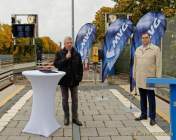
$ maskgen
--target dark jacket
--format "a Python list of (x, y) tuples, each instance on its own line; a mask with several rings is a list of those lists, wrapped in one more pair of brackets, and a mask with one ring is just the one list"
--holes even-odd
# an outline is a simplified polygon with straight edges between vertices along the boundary
[(72, 47), (71, 54), (71, 58), (67, 59), (66, 58), (67, 51), (65, 48), (59, 52), (57, 52), (54, 62), (54, 66), (60, 71), (62, 71), (66, 72), (66, 75), (60, 80), (59, 85), (71, 87), (69, 86), (76, 86), (80, 84), (78, 83), (82, 80), (83, 72), (83, 67), (81, 57), (79, 53), (73, 48)]

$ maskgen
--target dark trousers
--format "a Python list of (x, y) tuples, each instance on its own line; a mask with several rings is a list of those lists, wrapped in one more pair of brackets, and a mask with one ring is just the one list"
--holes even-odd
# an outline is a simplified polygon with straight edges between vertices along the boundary
[(77, 114), (78, 108), (78, 86), (72, 87), (59, 86), (61, 87), (62, 97), (62, 106), (64, 111), (64, 115), (65, 117), (69, 117), (70, 116), (69, 113), (69, 105), (68, 101), (69, 97), (69, 90), (70, 90), (72, 102), (72, 117), (73, 119), (77, 119), (78, 117), (78, 112)]
[(141, 112), (141, 116), (143, 117), (147, 117), (147, 98), (148, 96), (149, 108), (149, 115), (150, 119), (154, 119), (155, 121), (156, 113), (156, 107), (155, 94), (154, 90), (151, 90), (139, 88), (140, 98)]

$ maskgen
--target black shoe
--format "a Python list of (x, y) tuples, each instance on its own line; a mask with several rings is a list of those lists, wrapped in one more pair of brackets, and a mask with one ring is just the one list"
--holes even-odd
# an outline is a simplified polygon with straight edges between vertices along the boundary
[(153, 126), (156, 124), (156, 121), (153, 119), (150, 120), (150, 125)]
[(77, 119), (72, 119), (72, 122), (78, 125), (78, 126), (82, 126), (82, 122)]
[(64, 118), (64, 125), (69, 125), (69, 118)]
[(147, 117), (143, 117), (141, 116), (137, 118), (135, 118), (135, 121), (147, 120)]

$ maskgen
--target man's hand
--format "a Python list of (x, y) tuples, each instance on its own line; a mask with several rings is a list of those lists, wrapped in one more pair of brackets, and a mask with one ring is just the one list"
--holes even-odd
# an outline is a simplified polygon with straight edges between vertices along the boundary
[(69, 49), (66, 55), (66, 59), (72, 58), (71, 57), (71, 51)]
[(37, 67), (38, 70), (52, 70), (54, 68), (52, 64), (48, 64), (46, 65), (45, 65)]

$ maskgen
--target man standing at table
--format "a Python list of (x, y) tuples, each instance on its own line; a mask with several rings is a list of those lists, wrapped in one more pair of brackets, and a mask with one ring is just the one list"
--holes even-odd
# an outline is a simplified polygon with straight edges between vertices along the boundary
[(64, 112), (64, 125), (69, 125), (70, 120), (69, 119), (70, 116), (69, 111), (69, 105), (68, 101), (69, 95), (69, 89), (71, 93), (72, 103), (72, 122), (80, 126), (82, 125), (78, 118), (78, 87), (79, 83), (82, 79), (83, 73), (83, 67), (81, 57), (79, 53), (73, 48), (72, 38), (70, 37), (66, 37), (64, 40), (64, 47), (61, 51), (57, 53), (54, 62), (54, 66), (59, 69), (58, 70), (66, 72), (66, 75), (60, 80), (59, 84), (61, 89), (62, 95), (62, 104)]
[(147, 33), (143, 33), (142, 36), (142, 45), (136, 49), (134, 60), (134, 63), (133, 76), (136, 82), (136, 86), (139, 90), (140, 97), (141, 115), (137, 118), (135, 118), (136, 121), (145, 120), (147, 119), (147, 98), (148, 96), (149, 105), (149, 109), (150, 125), (152, 126), (156, 124), (155, 118), (156, 116), (156, 108), (155, 93), (153, 88), (148, 88), (146, 85), (146, 78), (153, 77), (161, 77), (161, 64), (160, 60), (161, 56), (160, 55), (160, 48), (150, 43), (150, 35)]

